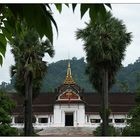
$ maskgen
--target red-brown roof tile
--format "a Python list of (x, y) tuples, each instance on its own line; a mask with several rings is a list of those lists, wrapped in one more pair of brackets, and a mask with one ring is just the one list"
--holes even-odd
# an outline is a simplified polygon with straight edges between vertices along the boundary
[[(132, 108), (135, 106), (135, 94), (133, 93), (112, 93), (110, 94), (109, 95), (109, 105), (112, 111), (112, 113), (114, 113), (123, 112), (121, 113), (127, 112)], [(36, 114), (49, 114), (53, 113), (53, 105), (56, 103), (63, 103), (61, 102), (57, 102), (56, 100), (58, 96), (58, 94), (56, 93), (40, 93), (33, 101), (33, 113)], [(100, 111), (101, 99), (100, 95), (95, 93), (81, 93), (80, 95), (82, 100), (84, 100), (81, 102), (80, 100), (80, 103), (83, 103), (85, 104), (85, 109), (86, 113), (92, 113), (90, 112), (96, 113)], [(24, 112), (23, 105), (24, 101), (24, 97), (16, 94), (10, 94), (11, 98), (16, 101), (17, 106), (16, 107), (13, 111), (14, 115), (15, 114), (19, 113), (20, 114)], [(68, 102), (70, 103), (69, 100)], [(71, 103), (73, 103), (72, 101)], [(78, 101), (77, 103), (79, 103)]]

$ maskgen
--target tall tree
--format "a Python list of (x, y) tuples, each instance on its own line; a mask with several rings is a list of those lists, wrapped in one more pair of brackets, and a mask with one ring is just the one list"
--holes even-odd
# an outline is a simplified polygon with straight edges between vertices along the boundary
[(25, 135), (29, 136), (32, 135), (32, 98), (36, 96), (39, 92), (43, 78), (45, 74), (47, 69), (47, 65), (45, 61), (43, 61), (43, 56), (44, 58), (45, 53), (47, 53), (52, 57), (54, 53), (53, 47), (47, 38), (44, 42), (39, 37), (38, 33), (36, 32), (34, 28), (29, 28), (26, 24), (25, 22), (19, 22), (16, 31), (15, 29), (15, 33), (13, 41), (11, 42), (12, 52), (14, 55), (15, 61), (15, 65), (11, 67), (11, 75), (15, 74), (16, 80), (16, 84), (15, 84), (17, 91), (23, 95), (24, 95), (25, 99), (25, 104), (24, 119), (25, 131)]
[(128, 33), (125, 26), (122, 21), (112, 16), (112, 15), (109, 11), (106, 15), (105, 13), (104, 21), (96, 21), (93, 25), (91, 22), (87, 25), (85, 29), (80, 29), (76, 32), (77, 38), (77, 39), (81, 39), (85, 42), (84, 43), (86, 53), (87, 65), (87, 70), (86, 70), (89, 75), (89, 78), (92, 84), (95, 88), (101, 95), (102, 99), (102, 106), (101, 117), (103, 121), (102, 126), (102, 133), (103, 137), (108, 135), (108, 130), (107, 132), (108, 126), (108, 119), (109, 115), (108, 102), (108, 93), (115, 80), (115, 76), (117, 71), (118, 71), (121, 66), (121, 62), (124, 58), (126, 48), (129, 43), (130, 45), (131, 39), (131, 33)]

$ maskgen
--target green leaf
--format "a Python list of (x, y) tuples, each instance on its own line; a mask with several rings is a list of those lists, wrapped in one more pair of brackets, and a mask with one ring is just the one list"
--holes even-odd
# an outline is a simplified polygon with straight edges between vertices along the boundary
[(45, 35), (46, 35), (46, 36), (51, 42), (52, 44), (53, 42), (53, 35), (51, 22), (53, 23), (56, 29), (56, 30), (58, 34), (58, 30), (57, 25), (55, 21), (50, 13), (50, 11), (47, 11), (45, 4), (35, 4), (37, 5), (31, 4), (24, 4), (20, 5), (7, 5), (11, 8), (10, 9), (14, 15), (15, 15), (16, 19), (20, 17), (21, 19), (25, 19), (28, 24), (30, 27), (34, 27), (37, 31), (39, 34), (41, 38)]
[(2, 54), (5, 58), (6, 46), (4, 46), (0, 41), (0, 50), (1, 56)]
[[(54, 25), (58, 35), (58, 28), (56, 23), (54, 19), (50, 13), (45, 11), (43, 12), (46, 12), (46, 19), (49, 17), (51, 21)], [(52, 25), (50, 29), (52, 30)], [(53, 41), (50, 42), (53, 44)], [(53, 35), (53, 33), (51, 34)], [(51, 37), (53, 38), (53, 36)], [(45, 10), (45, 9), (44, 8), (44, 10)]]
[(51, 12), (51, 6), (50, 8), (49, 4), (45, 4), (46, 6), (47, 7), (48, 7)]
[(62, 4), (55, 4), (56, 7), (59, 12), (60, 14), (62, 10)]
[(97, 18), (98, 10), (100, 10), (96, 8), (100, 8), (96, 6), (98, 5), (93, 4), (91, 5), (90, 6), (89, 15), (92, 22), (94, 23)]
[(9, 18), (8, 21), (4, 21), (4, 25), (7, 31), (11, 33), (13, 33), (13, 29), (14, 30), (12, 26), (10, 25), (11, 21)]
[(81, 4), (80, 10), (81, 12), (81, 18), (82, 18), (89, 8), (89, 4)]
[[(40, 11), (38, 7), (38, 9), (40, 13), (41, 14), (37, 15), (41, 17), (40, 20), (42, 20), (42, 23), (45, 22), (43, 23), (45, 24), (41, 24), (39, 28), (41, 28), (43, 29), (42, 32), (46, 31), (45, 32), (47, 37), (48, 37), (52, 44), (53, 44), (53, 34), (52, 30), (51, 21), (53, 23), (56, 29), (56, 30), (58, 34), (58, 28), (56, 23), (54, 19), (48, 10), (47, 12), (45, 7), (41, 5), (40, 9)], [(42, 17), (41, 16), (42, 14)]]
[(65, 3), (65, 4), (69, 9), (69, 4)]
[(73, 13), (75, 9), (77, 5), (77, 4), (72, 4), (72, 5)]
[[(25, 10), (23, 10), (23, 15), (25, 18), (30, 27), (33, 27), (31, 26), (35, 27), (35, 28), (39, 34), (41, 38), (46, 34), (46, 35), (50, 40), (51, 42), (52, 40), (52, 34), (51, 23), (49, 18), (45, 16), (44, 11), (42, 11), (42, 7), (41, 9), (40, 5), (24, 5), (21, 7)], [(32, 21), (31, 19), (32, 16)]]
[(112, 8), (111, 4), (109, 4), (105, 3), (105, 5), (109, 7), (111, 10)]
[(1, 67), (3, 63), (3, 58), (1, 54), (0, 55), (0, 63)]
[(101, 17), (105, 17), (106, 14), (106, 10), (104, 5), (99, 5), (99, 13), (103, 16)]
[(1, 32), (0, 35), (0, 53), (4, 56), (5, 56), (6, 48), (6, 44), (7, 42), (5, 37)]
[(12, 35), (5, 27), (1, 27), (3, 33), (8, 40), (11, 41), (12, 37)]
[(104, 22), (106, 16), (105, 16), (106, 14), (106, 10), (103, 4), (92, 4), (90, 5), (90, 9), (89, 13), (92, 23), (99, 22)]
[(7, 42), (5, 37), (1, 32), (0, 34), (0, 41), (5, 47)]

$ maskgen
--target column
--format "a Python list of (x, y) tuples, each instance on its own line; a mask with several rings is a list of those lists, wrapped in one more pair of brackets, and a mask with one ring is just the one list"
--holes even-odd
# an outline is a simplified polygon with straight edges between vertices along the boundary
[(87, 125), (87, 115), (85, 115), (85, 122)]
[(102, 123), (103, 122), (102, 117), (100, 123)]
[(115, 128), (115, 121), (114, 114), (112, 118), (112, 123)]
[(10, 124), (15, 124), (15, 116), (12, 116), (12, 123)]
[(53, 125), (54, 122), (54, 115), (51, 115), (51, 121)]
[(78, 114), (76, 109), (73, 113), (75, 114), (73, 114), (74, 120), (73, 118), (74, 123), (74, 127), (77, 127), (78, 125)]
[(63, 121), (63, 126), (65, 126), (65, 113), (63, 109), (62, 116), (62, 121), (63, 119), (62, 123)]
[(52, 115), (50, 115), (50, 124), (52, 124)]
[(35, 124), (39, 124), (38, 117), (36, 115), (36, 120)]
[(127, 115), (125, 115), (125, 121), (124, 122), (126, 126), (127, 124)]
[(48, 126), (50, 126), (50, 117), (52, 116), (48, 115)]

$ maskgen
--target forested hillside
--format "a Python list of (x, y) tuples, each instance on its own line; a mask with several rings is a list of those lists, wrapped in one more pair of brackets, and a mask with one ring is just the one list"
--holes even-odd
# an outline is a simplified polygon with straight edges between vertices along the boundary
[[(48, 72), (45, 77), (43, 82), (42, 91), (54, 91), (54, 88), (58, 87), (61, 83), (62, 85), (65, 79), (67, 69), (68, 61), (69, 60), (62, 60), (55, 63), (52, 63), (49, 65)], [(73, 78), (76, 83), (82, 88), (87, 91), (93, 91), (91, 84), (89, 82), (87, 75), (86, 76), (85, 71), (86, 63), (84, 62), (84, 58), (82, 58), (78, 60), (77, 59), (75, 56), (74, 58), (71, 59), (73, 60), (70, 60), (71, 67), (72, 73)]]
[[(138, 85), (140, 82), (140, 57), (134, 64), (130, 64), (126, 67), (122, 67), (120, 71), (118, 73), (116, 79), (116, 84), (113, 86), (112, 91), (115, 92), (134, 92), (138, 86)], [(48, 70), (45, 77), (44, 78), (41, 91), (54, 91), (54, 89), (58, 87), (61, 83), (62, 85), (65, 79), (68, 62), (68, 60), (60, 60), (62, 61), (57, 61), (59, 62), (49, 64), (48, 69)], [(75, 57), (70, 60), (71, 65), (72, 75), (74, 80), (80, 87), (84, 89), (85, 92), (93, 92), (94, 90), (88, 79), (88, 75), (85, 74), (86, 63), (84, 62), (84, 58), (78, 59)], [(4, 82), (1, 83), (0, 87), (9, 91), (13, 91), (15, 89), (13, 88), (14, 82), (14, 78), (12, 78), (11, 81), (12, 82), (8, 84)]]
[(134, 64), (130, 64), (126, 67), (122, 67), (122, 68), (118, 73), (116, 78), (117, 80), (115, 86), (113, 87), (113, 91), (131, 91), (129, 92), (133, 91), (132, 92), (136, 91), (136, 90), (140, 85), (140, 58), (138, 58), (135, 62)]

